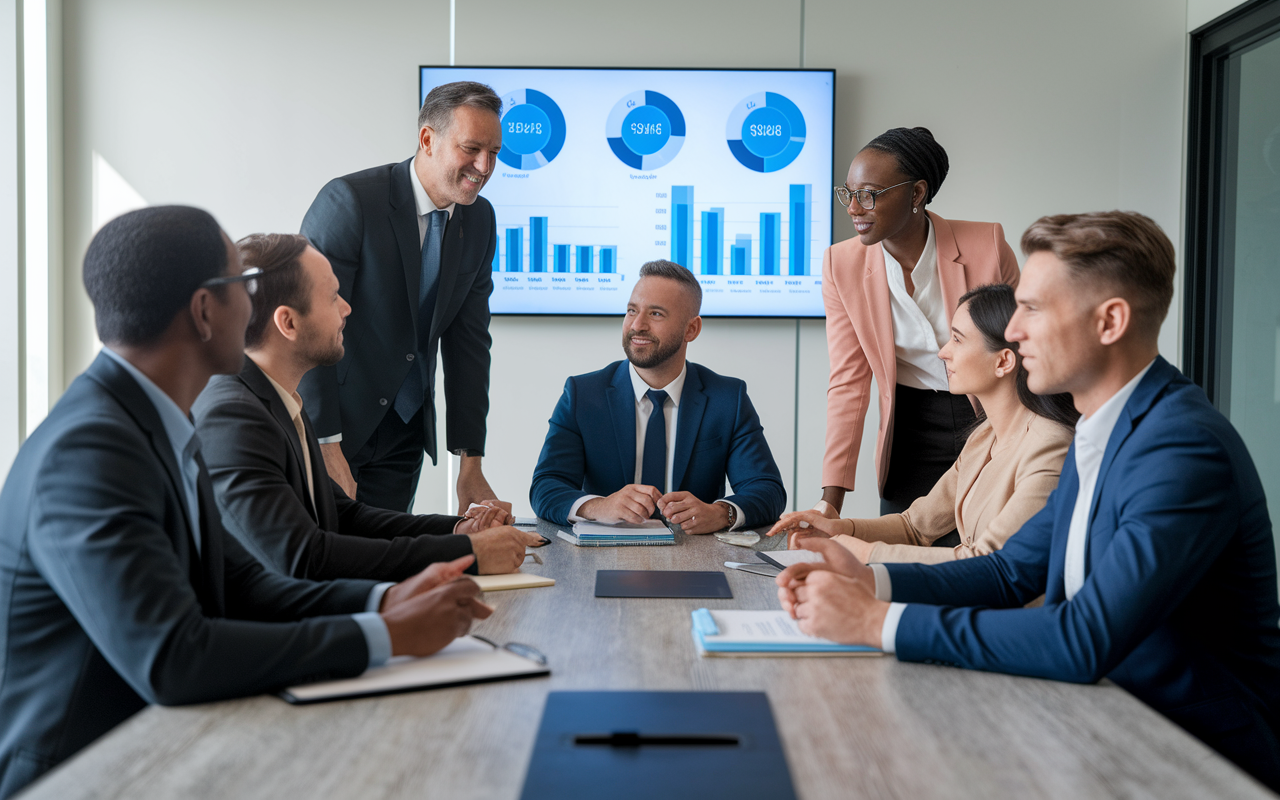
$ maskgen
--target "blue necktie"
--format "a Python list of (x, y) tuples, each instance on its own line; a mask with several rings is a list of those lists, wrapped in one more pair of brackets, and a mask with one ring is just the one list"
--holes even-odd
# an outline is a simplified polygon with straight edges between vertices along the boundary
[(647, 425), (642, 460), (641, 484), (658, 488), (662, 492), (666, 493), (666, 452), (667, 448), (664, 404), (668, 397), (666, 391), (650, 389), (645, 393), (653, 405)]
[(447, 212), (442, 209), (427, 214), (427, 229), (422, 248), (419, 305), (417, 322), (418, 352), (415, 364), (410, 369), (395, 399), (394, 408), (406, 425), (423, 404), (425, 383), (422, 374), (428, 360), (425, 355), (429, 348), (430, 331), (438, 289), (443, 236), (448, 217)]

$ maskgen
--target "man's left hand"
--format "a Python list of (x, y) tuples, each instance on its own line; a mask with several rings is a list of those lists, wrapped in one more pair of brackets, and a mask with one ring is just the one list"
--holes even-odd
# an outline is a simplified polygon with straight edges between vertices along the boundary
[(880, 647), (882, 630), (890, 603), (877, 600), (865, 582), (852, 579), (830, 570), (816, 570), (809, 573), (802, 582), (792, 587), (795, 603), (791, 610), (801, 631), (806, 634), (846, 644)]
[(685, 534), (704, 534), (722, 530), (729, 526), (729, 511), (722, 505), (704, 503), (689, 492), (682, 491), (665, 494), (658, 502), (658, 509), (669, 522), (680, 526)]

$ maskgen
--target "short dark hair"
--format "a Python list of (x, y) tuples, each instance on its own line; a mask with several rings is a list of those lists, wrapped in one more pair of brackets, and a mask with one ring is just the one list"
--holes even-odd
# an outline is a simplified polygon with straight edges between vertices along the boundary
[(923, 127), (890, 129), (867, 144), (863, 149), (871, 149), (887, 153), (894, 156), (901, 172), (913, 181), (924, 180), (927, 185), (925, 205), (933, 201), (949, 170), (949, 161), (946, 151), (934, 138), (930, 130)]
[(656, 277), (673, 280), (683, 285), (694, 301), (694, 316), (699, 315), (702, 296), (702, 291), (698, 280), (689, 269), (669, 260), (653, 260), (642, 265), (639, 271), (639, 278)]
[(430, 127), (435, 131), (442, 134), (447, 130), (453, 119), (454, 112), (458, 107), (467, 106), (489, 111), (496, 115), (501, 116), (502, 101), (490, 86), (481, 83), (469, 81), (459, 81), (434, 87), (428, 94), (421, 107), (418, 119), (418, 128)]
[(1018, 344), (1005, 339), (1005, 331), (1017, 307), (1014, 289), (1006, 284), (990, 284), (977, 287), (961, 296), (958, 306), (964, 306), (967, 302), (969, 315), (980, 334), (988, 351), (993, 353), (1007, 348), (1014, 352), (1016, 359), (1015, 385), (1018, 397), (1022, 405), (1038, 415), (1073, 429), (1080, 415), (1069, 393), (1039, 395), (1032, 392), (1028, 385), (1028, 373), (1022, 362)]
[(1067, 264), (1073, 276), (1091, 284), (1099, 284), (1129, 302), (1137, 325), (1147, 334), (1156, 336), (1172, 301), (1176, 269), (1175, 252), (1172, 243), (1156, 222), (1137, 212), (1111, 211), (1045, 216), (1033, 223), (1022, 236), (1021, 245), (1025, 256), (1046, 250)]
[[(149, 207), (125, 213), (105, 224), (91, 240), (83, 262), (83, 283), (94, 307), (96, 328), (100, 339), (105, 343), (138, 346), (155, 343), (167, 330), (178, 313), (187, 307), (192, 296), (205, 281), (225, 275), (228, 264), (222, 229), (212, 215), (198, 208), (174, 205)], [(225, 286), (212, 290), (220, 293)]]
[(245, 335), (246, 349), (253, 349), (260, 346), (277, 308), (286, 305), (304, 315), (310, 311), (310, 284), (300, 264), (300, 257), (310, 243), (306, 237), (298, 234), (258, 233), (241, 238), (236, 244), (245, 267), (257, 267), (263, 271), (257, 290), (251, 297), (253, 310)]

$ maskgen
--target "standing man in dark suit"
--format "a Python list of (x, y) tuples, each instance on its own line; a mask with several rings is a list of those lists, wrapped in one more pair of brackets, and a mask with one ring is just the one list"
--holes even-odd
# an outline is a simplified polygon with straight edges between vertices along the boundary
[(524, 562), (526, 546), (541, 543), (542, 537), (500, 524), (507, 511), (495, 505), (468, 512), (467, 516), (417, 515), (377, 508), (351, 499), (327, 476), (310, 417), (296, 389), (301, 376), (313, 368), (335, 364), (343, 355), (343, 327), (351, 308), (340, 295), (338, 281), (325, 257), (297, 234), (254, 234), (236, 243), (244, 264), (263, 270), (252, 298), (253, 311), (245, 337), (247, 356), (239, 375), (215, 375), (192, 407), (224, 525), (250, 552), (274, 570), (293, 577), (323, 580), (338, 578), (405, 579), (432, 563), (475, 553), (473, 569), (482, 574), (513, 572)]
[(490, 362), (489, 297), (492, 291), (491, 264), (497, 243), (493, 207), (478, 194), (492, 174), (501, 145), (500, 98), (487, 86), (469, 81), (438, 86), (427, 95), (418, 118), (418, 150), (413, 158), (340, 177), (325, 185), (306, 214), (300, 231), (328, 258), (340, 282), (340, 293), (351, 305), (345, 357), (335, 366), (318, 367), (306, 376), (298, 389), (312, 413), (328, 472), (352, 498), (387, 509), (407, 512), (412, 504), (425, 452), (436, 463), (437, 443), (434, 396), (437, 350), (442, 357), (447, 410), (446, 446), (462, 460), (456, 488), (461, 509), (495, 497), (481, 470), (486, 434)]
[[(667, 260), (643, 264), (625, 312), (622, 343), (627, 359), (596, 372), (569, 378), (553, 414), (531, 486), (531, 501), (537, 516), (562, 525), (580, 520), (641, 522), (657, 511), (691, 535), (774, 523), (785, 507), (786, 491), (743, 380), (722, 376), (686, 359), (687, 347), (701, 332), (701, 288), (690, 270)], [(726, 479), (734, 493), (725, 496)]]
[(0, 798), (11, 795), (148, 704), (199, 703), (255, 694), (316, 679), (354, 676), (399, 654), (429, 655), (469, 629), (471, 618), (488, 616), (475, 583), (459, 576), (472, 557), (434, 566), (399, 585), (352, 580), (317, 583), (280, 576), (266, 569), (223, 529), (188, 409), (211, 375), (239, 369), (254, 280), (213, 218), (199, 209), (173, 206), (135, 210), (102, 227), (84, 257), (84, 283), (95, 309), (98, 334), (107, 346), (22, 446), (0, 496)]

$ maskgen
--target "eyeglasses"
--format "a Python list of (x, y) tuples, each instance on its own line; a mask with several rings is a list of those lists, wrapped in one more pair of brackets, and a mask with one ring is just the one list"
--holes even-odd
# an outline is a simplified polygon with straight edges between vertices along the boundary
[(894, 188), (915, 182), (908, 180), (880, 190), (868, 190), (864, 189), (852, 190), (843, 185), (834, 187), (835, 194), (838, 202), (848, 209), (852, 200), (856, 199), (859, 205), (864, 209), (871, 210), (875, 208), (876, 197)]
[(263, 270), (257, 267), (248, 267), (240, 275), (219, 277), (207, 280), (201, 284), (199, 288), (209, 288), (241, 282), (244, 282), (247, 293), (252, 296), (258, 291), (259, 280), (263, 275)]

